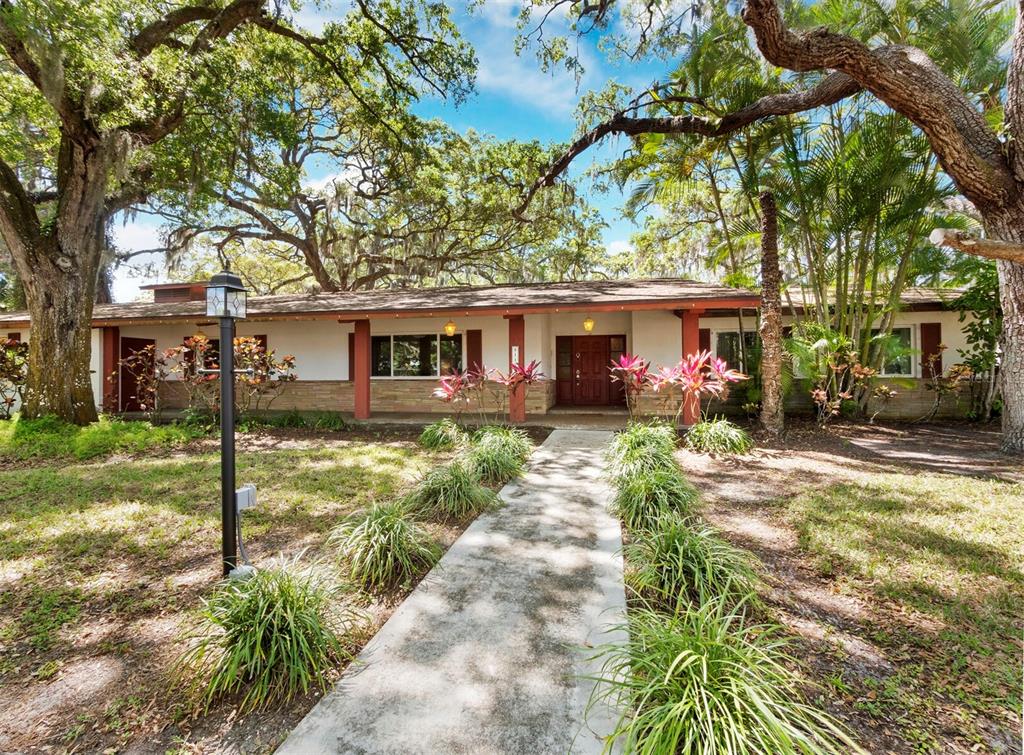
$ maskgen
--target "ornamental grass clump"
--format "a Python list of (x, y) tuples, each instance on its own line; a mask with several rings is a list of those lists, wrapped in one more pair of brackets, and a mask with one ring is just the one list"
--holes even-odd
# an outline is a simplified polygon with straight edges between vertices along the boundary
[(335, 548), (349, 578), (361, 587), (371, 590), (383, 590), (412, 582), (415, 578), (435, 565), (442, 555), (442, 550), (425, 529), (412, 519), (405, 504), (400, 501), (383, 504), (375, 504), (365, 511), (352, 514), (334, 529), (328, 543)]
[(630, 423), (626, 430), (615, 434), (606, 453), (609, 472), (613, 478), (638, 473), (677, 468), (673, 453), (676, 448), (677, 434), (674, 428), (667, 423), (654, 421), (650, 423)]
[(670, 610), (690, 602), (699, 603), (709, 596), (717, 596), (737, 604), (746, 599), (749, 604), (755, 593), (756, 577), (747, 554), (725, 541), (714, 529), (677, 513), (663, 514), (624, 547), (624, 557), (629, 566), (626, 577), (627, 584), (639, 596), (660, 607)]
[(325, 691), (329, 682), (329, 672), (352, 656), (343, 638), (356, 627), (357, 618), (354, 613), (339, 614), (334, 603), (337, 589), (314, 570), (302, 568), (295, 561), (258, 569), (251, 578), (229, 580), (219, 584), (210, 598), (204, 601), (199, 624), (190, 637), (190, 646), (176, 663), (174, 676), (194, 704), (205, 710), (222, 696), (241, 695), (239, 710), (246, 712), (285, 702), (314, 688)]
[(499, 443), (511, 453), (524, 462), (529, 458), (533, 451), (534, 447), (530, 437), (523, 429), (497, 425), (490, 425), (479, 428), (473, 435), (472, 440), (474, 444), (491, 443)]
[(628, 530), (635, 531), (653, 527), (660, 516), (672, 513), (687, 515), (693, 513), (699, 502), (699, 493), (685, 478), (681, 470), (674, 465), (670, 467), (634, 471), (615, 477), (615, 492), (610, 505), (611, 513), (622, 520)]
[(596, 657), (602, 664), (589, 707), (608, 704), (621, 712), (613, 736), (608, 739), (606, 753), (618, 744), (625, 753), (692, 755), (715, 753), (750, 755), (799, 753), (803, 755), (861, 752), (836, 720), (803, 701), (800, 679), (788, 668), (793, 660), (785, 654), (785, 641), (774, 626), (753, 624), (742, 607), (722, 598), (710, 599), (669, 615), (641, 606), (630, 610), (628, 623), (618, 628), (629, 632), (629, 642), (609, 644), (598, 649)]
[(461, 522), (493, 506), (496, 501), (495, 493), (482, 485), (463, 459), (458, 459), (429, 471), (403, 500), (415, 513), (442, 521)]
[(456, 448), (463, 444), (466, 439), (466, 431), (450, 418), (445, 418), (425, 426), (419, 438), (420, 445), (428, 449), (437, 450), (446, 450)]
[(703, 453), (716, 454), (746, 454), (753, 446), (753, 442), (748, 433), (725, 418), (717, 418), (710, 420), (704, 420), (692, 426), (688, 431), (684, 439), (685, 445), (691, 450)]
[(525, 467), (525, 462), (532, 450), (532, 445), (528, 437), (520, 430), (501, 427), (486, 427), (475, 433), (465, 456), (465, 462), (472, 473), (481, 481), (494, 484), (503, 484), (520, 475)]

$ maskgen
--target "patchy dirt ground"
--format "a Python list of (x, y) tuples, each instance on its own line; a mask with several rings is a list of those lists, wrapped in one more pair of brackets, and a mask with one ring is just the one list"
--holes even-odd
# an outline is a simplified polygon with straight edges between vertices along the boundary
[[(12, 461), (0, 467), (0, 753), (71, 752), (190, 753), (263, 753), (271, 750), (317, 701), (313, 694), (272, 711), (239, 717), (228, 700), (196, 718), (170, 686), (170, 669), (184, 646), (181, 636), (219, 576), (219, 466), (216, 440), (199, 440), (184, 448), (81, 462), (65, 460)], [(418, 475), (448, 457), (416, 446), (417, 428), (374, 426), (333, 434), (290, 429), (253, 432), (238, 436), (238, 477), (258, 484), (260, 504), (242, 520), (250, 557), (257, 564), (281, 554), (332, 563), (323, 546), (329, 530), (347, 513), (400, 494)], [(384, 596), (350, 598), (367, 617), (353, 643), (361, 647), (387, 618), (413, 585)], [(463, 527), (429, 524), (433, 537), (446, 549), (458, 537)]]
[[(971, 425), (879, 426), (840, 424), (822, 432), (810, 424), (795, 424), (782, 442), (763, 445), (748, 456), (715, 458), (681, 451), (678, 459), (706, 501), (705, 517), (731, 540), (755, 553), (764, 566), (767, 598), (777, 617), (797, 637), (798, 655), (820, 687), (814, 694), (832, 712), (846, 721), (871, 753), (1021, 753), (1020, 654), (1024, 581), (1017, 529), (1024, 510), (1024, 470), (1019, 460), (998, 454), (998, 433)], [(1014, 508), (1012, 516), (999, 519), (1006, 508)]]

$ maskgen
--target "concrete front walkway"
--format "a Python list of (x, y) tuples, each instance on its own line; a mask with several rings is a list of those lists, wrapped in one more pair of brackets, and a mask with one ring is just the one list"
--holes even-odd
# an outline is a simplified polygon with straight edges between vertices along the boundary
[(526, 476), (501, 490), (504, 507), (477, 519), (374, 637), (335, 687), (303, 720), (278, 751), (279, 755), (309, 755), (320, 753), (554, 754), (599, 752), (613, 721), (608, 711), (592, 711), (586, 723), (584, 713), (592, 685), (580, 677), (596, 670), (587, 660), (586, 645), (624, 639), (605, 630), (624, 615), (620, 527), (604, 508), (610, 493), (600, 478), (603, 448), (610, 438), (609, 432), (555, 430), (535, 453)]

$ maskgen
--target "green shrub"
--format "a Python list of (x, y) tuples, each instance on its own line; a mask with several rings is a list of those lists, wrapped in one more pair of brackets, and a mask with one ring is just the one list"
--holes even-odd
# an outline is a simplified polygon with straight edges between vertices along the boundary
[(207, 430), (197, 426), (177, 424), (155, 426), (146, 421), (129, 421), (103, 416), (96, 422), (81, 427), (67, 423), (51, 416), (37, 419), (4, 422), (0, 430), (0, 454), (20, 458), (50, 458), (73, 457), (80, 459), (89, 459), (117, 452), (137, 453), (155, 447), (171, 447), (205, 435)]
[(493, 506), (496, 501), (495, 493), (480, 484), (477, 477), (470, 471), (465, 461), (456, 459), (448, 464), (437, 467), (428, 472), (411, 492), (403, 499), (415, 512), (444, 521), (462, 521)]
[(712, 420), (704, 420), (692, 426), (688, 431), (684, 439), (686, 446), (694, 451), (705, 453), (726, 454), (745, 454), (753, 447), (753, 442), (748, 433), (725, 418), (716, 418)]
[(755, 593), (755, 575), (745, 552), (733, 547), (709, 527), (671, 512), (656, 519), (648, 530), (641, 531), (623, 550), (627, 566), (627, 584), (641, 596), (664, 607), (673, 608), (685, 602), (700, 602), (708, 596), (721, 596), (737, 603)]
[(670, 513), (691, 514), (699, 502), (699, 492), (690, 484), (677, 466), (649, 470), (640, 470), (620, 475), (615, 479), (616, 489), (610, 505), (611, 513), (621, 519), (630, 531), (653, 527), (659, 517)]
[(259, 569), (250, 579), (225, 581), (203, 605), (200, 623), (191, 636), (189, 647), (176, 664), (174, 677), (195, 703), (205, 709), (221, 696), (242, 694), (239, 709), (246, 711), (266, 708), (272, 703), (285, 702), (315, 686), (323, 691), (328, 685), (328, 672), (350, 656), (342, 638), (354, 621), (354, 616), (337, 617), (332, 608), (336, 590), (310, 570), (301, 570), (295, 562)]
[(606, 453), (609, 472), (614, 477), (636, 473), (676, 468), (676, 464), (673, 455), (676, 448), (677, 434), (676, 429), (667, 423), (655, 421), (650, 423), (631, 422), (625, 430), (615, 434)]
[(473, 445), (500, 445), (507, 451), (523, 462), (527, 461), (534, 450), (534, 446), (528, 434), (522, 429), (496, 425), (490, 425), (479, 428), (473, 435), (472, 441)]
[(372, 505), (368, 511), (355, 513), (344, 520), (331, 534), (330, 544), (337, 549), (346, 566), (348, 575), (356, 584), (369, 589), (385, 589), (408, 582), (433, 566), (441, 558), (442, 550), (422, 527), (411, 519), (404, 504), (400, 502)]
[(453, 419), (445, 418), (425, 426), (419, 438), (419, 444), (428, 449), (441, 450), (456, 448), (466, 440), (466, 433)]
[(319, 431), (330, 432), (343, 432), (349, 430), (350, 426), (343, 416), (340, 412), (329, 412), (325, 411), (316, 413), (310, 420), (310, 425), (315, 429)]
[(267, 416), (267, 423), (272, 426), (280, 428), (284, 428), (299, 429), (307, 427), (307, 422), (305, 417), (297, 410), (294, 409), (281, 414), (271, 415)]
[[(631, 609), (625, 629), (629, 634), (629, 641), (600, 647), (596, 657), (603, 664), (589, 705), (610, 703), (621, 712), (614, 735), (625, 753), (701, 755), (705, 753), (760, 754), (861, 752), (836, 721), (803, 701), (799, 679), (786, 667), (793, 662), (784, 652), (785, 643), (775, 627), (751, 624), (741, 607), (722, 599), (711, 599), (669, 616), (643, 607)], [(609, 740), (605, 751), (610, 751), (616, 742)]]

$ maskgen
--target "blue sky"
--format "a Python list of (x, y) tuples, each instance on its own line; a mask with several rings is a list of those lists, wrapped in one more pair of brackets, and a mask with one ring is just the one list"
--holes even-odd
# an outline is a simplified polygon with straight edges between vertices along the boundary
[[(562, 142), (571, 139), (576, 125), (573, 113), (580, 96), (589, 90), (602, 90), (610, 78), (634, 87), (643, 87), (658, 77), (657, 66), (616, 63), (600, 51), (597, 38), (589, 37), (580, 41), (578, 54), (587, 69), (578, 83), (574, 74), (563, 70), (543, 73), (532, 48), (515, 55), (516, 21), (521, 0), (487, 0), (471, 14), (461, 7), (456, 13), (456, 20), (464, 36), (474, 45), (478, 59), (477, 93), (457, 109), (452, 103), (436, 99), (423, 100), (415, 109), (424, 117), (439, 117), (460, 131), (470, 128), (502, 138)], [(617, 191), (602, 193), (592, 191), (586, 178), (583, 187), (608, 224), (603, 241), (615, 252), (627, 245), (635, 226), (619, 217), (623, 196)], [(114, 234), (119, 247), (127, 251), (159, 247), (159, 223), (142, 216), (136, 222), (115, 225)], [(126, 301), (138, 298), (138, 285), (166, 278), (144, 277), (123, 268), (116, 273), (114, 289), (115, 301)], [(606, 159), (627, 147), (624, 141), (611, 140), (575, 163), (572, 173), (580, 175), (597, 160)], [(338, 13), (309, 7), (295, 19), (300, 26), (316, 30)], [(548, 20), (549, 35), (564, 29), (565, 19), (554, 17)]]

